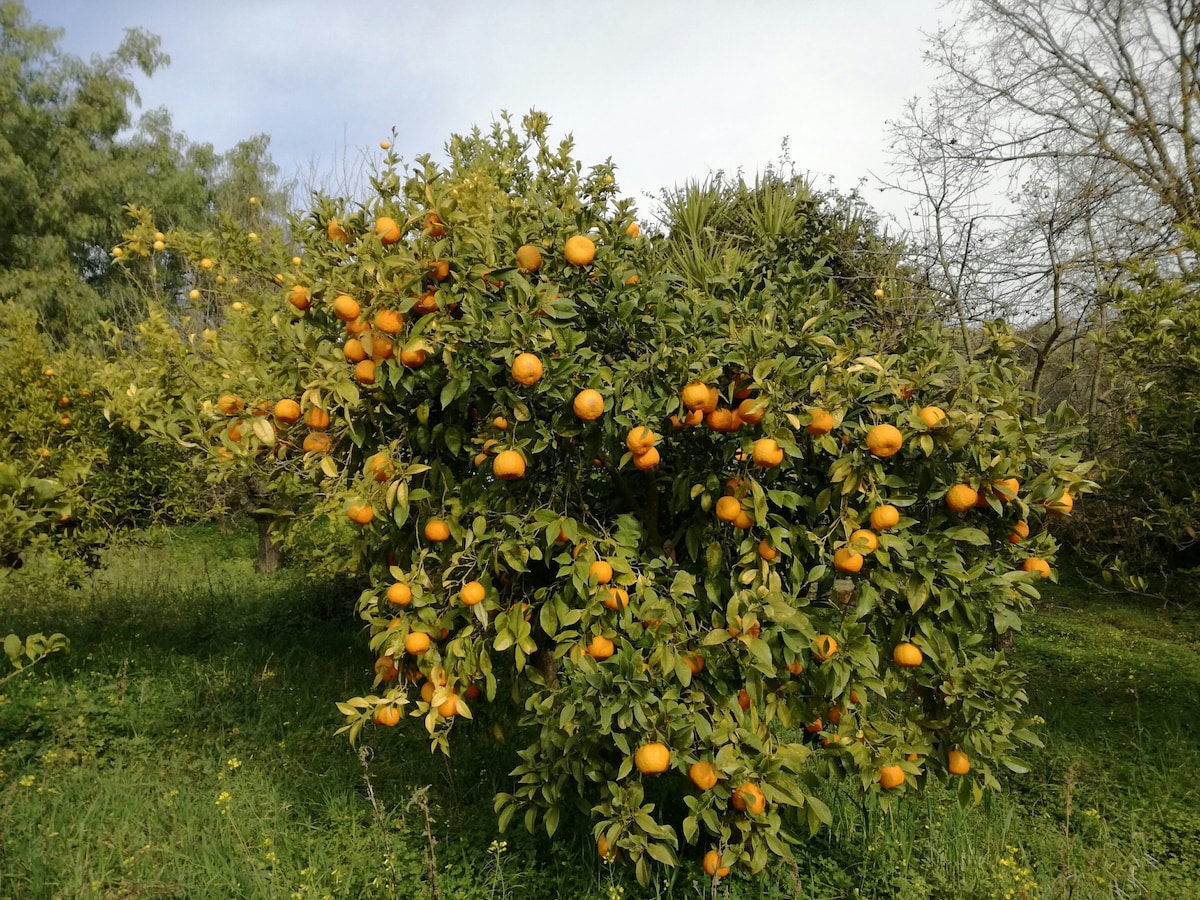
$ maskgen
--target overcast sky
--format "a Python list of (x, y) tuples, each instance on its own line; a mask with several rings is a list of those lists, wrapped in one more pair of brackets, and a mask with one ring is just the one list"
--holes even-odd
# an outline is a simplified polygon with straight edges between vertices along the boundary
[[(144, 108), (166, 107), (187, 138), (225, 148), (254, 133), (269, 133), (273, 157), (286, 174), (344, 170), (397, 127), (397, 149), (407, 160), (424, 151), (439, 154), (449, 133), (487, 124), (503, 109), (518, 116), (534, 106), (550, 114), (555, 132), (573, 132), (585, 166), (612, 156), (624, 194), (638, 195), (719, 169), (753, 171), (778, 158), (785, 137), (796, 167), (847, 190), (872, 173), (887, 174), (885, 121), (900, 114), (905, 98), (924, 93), (931, 76), (921, 61), (922, 37), (950, 15), (939, 0), (849, 0), (573, 2), (357, 2), (322, 0), (205, 0), (147, 3), (111, 0), (26, 0), (34, 20), (65, 29), (62, 49), (85, 58), (113, 51), (126, 28), (141, 27), (159, 36), (172, 65), (139, 86)], [(881, 210), (896, 206), (870, 182), (867, 198)]]

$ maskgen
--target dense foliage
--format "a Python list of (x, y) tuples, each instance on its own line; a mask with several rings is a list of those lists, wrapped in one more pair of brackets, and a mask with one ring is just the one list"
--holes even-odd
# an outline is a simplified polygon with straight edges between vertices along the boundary
[[(592, 815), (603, 852), (627, 852), (644, 880), (651, 860), (674, 863), (680, 839), (712, 845), (718, 862), (758, 868), (829, 818), (812, 779), (847, 776), (865, 792), (961, 774), (963, 797), (997, 785), (995, 765), (1021, 770), (1020, 747), (1037, 741), (1022, 715), (1025, 691), (990, 637), (1016, 629), (1056, 548), (1040, 525), (1049, 508), (1064, 514), (1081, 479), (1079, 460), (1024, 414), (1013, 340), (998, 325), (973, 363), (957, 355), (917, 298), (889, 299), (892, 270), (842, 288), (827, 260), (813, 198), (797, 184), (776, 183), (758, 195), (764, 214), (746, 219), (738, 266), (683, 276), (661, 240), (641, 233), (606, 164), (584, 170), (535, 112), (517, 129), (506, 123), (451, 140), (446, 168), (423, 157), (407, 170), (389, 153), (365, 208), (326, 198), (293, 231), (297, 248), (230, 231), (166, 234), (166, 246), (187, 256), (228, 323), (190, 340), (187, 353), (221, 363), (197, 368), (220, 376), (176, 392), (184, 418), (206, 416), (209, 457), (218, 466), (271, 458), (297, 482), (302, 471), (319, 488), (308, 516), (343, 514), (358, 530), (344, 568), (372, 583), (359, 600), (383, 692), (343, 703), (352, 738), (371, 720), (386, 727), (411, 712), (445, 752), (479, 700), (514, 703), (536, 731), (510, 790), (495, 800), (502, 825), (517, 813), (553, 832), (567, 810)], [(124, 245), (130, 260), (153, 238), (154, 222), (143, 216)], [(177, 427), (161, 407), (153, 430)], [(242, 341), (274, 352), (232, 354)], [(901, 306), (914, 328), (891, 327)]]

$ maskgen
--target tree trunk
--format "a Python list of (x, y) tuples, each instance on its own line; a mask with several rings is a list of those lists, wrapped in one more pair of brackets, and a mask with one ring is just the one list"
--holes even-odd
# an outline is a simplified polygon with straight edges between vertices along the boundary
[(993, 634), (992, 645), (992, 649), (997, 652), (1010, 650), (1014, 645), (1014, 631), (1011, 629), (1003, 633), (997, 633)]
[(271, 530), (274, 521), (272, 517), (256, 515), (254, 516), (258, 529), (258, 543), (255, 567), (257, 573), (269, 573), (274, 572), (282, 568), (283, 562), (282, 548), (274, 538)]
[(544, 648), (535, 651), (530, 660), (542, 675), (546, 687), (551, 690), (558, 690), (560, 686), (557, 670), (557, 661), (552, 651)]

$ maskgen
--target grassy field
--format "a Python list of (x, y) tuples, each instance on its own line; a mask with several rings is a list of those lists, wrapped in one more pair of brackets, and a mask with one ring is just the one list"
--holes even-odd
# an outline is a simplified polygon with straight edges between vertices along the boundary
[[(449, 761), (431, 754), (417, 727), (371, 732), (360, 753), (332, 733), (340, 723), (333, 702), (368, 686), (370, 662), (350, 612), (354, 588), (309, 584), (298, 573), (252, 574), (253, 535), (214, 527), (159, 532), (112, 555), (107, 568), (77, 589), (48, 588), (34, 569), (0, 577), (0, 632), (64, 631), (74, 646), (0, 687), (0, 898), (568, 898), (705, 897), (713, 890), (696, 865), (682, 866), (646, 890), (623, 869), (599, 862), (584, 822), (552, 844), (516, 828), (497, 834), (490, 796), (505, 784), (521, 736), (496, 734), (484, 711)], [(1050, 590), (1014, 651), (1030, 672), (1034, 708), (1046, 721), (1031, 775), (1009, 777), (1003, 794), (964, 810), (941, 788), (909, 796), (887, 817), (829, 789), (836, 827), (810, 843), (804, 857), (751, 879), (735, 876), (720, 883), (714, 895), (733, 898), (1003, 898), (1200, 898), (1200, 607), (1106, 594), (1076, 582)]]

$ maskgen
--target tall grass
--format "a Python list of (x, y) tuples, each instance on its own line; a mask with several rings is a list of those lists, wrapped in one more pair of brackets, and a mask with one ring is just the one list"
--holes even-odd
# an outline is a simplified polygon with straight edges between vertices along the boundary
[(1017, 641), (1016, 655), (1030, 670), (1034, 708), (1046, 721), (1030, 775), (1007, 778), (1004, 792), (975, 807), (960, 807), (947, 788), (910, 793), (887, 814), (829, 787), (836, 826), (806, 844), (794, 863), (778, 863), (753, 880), (737, 875), (713, 887), (691, 861), (641, 889), (623, 868), (599, 862), (582, 818), (568, 824), (553, 844), (517, 829), (497, 834), (490, 796), (507, 785), (520, 735), (499, 733), (483, 708), (450, 761), (431, 754), (417, 727), (370, 732), (360, 754), (332, 733), (340, 722), (332, 701), (363, 690), (371, 669), (351, 611), (356, 585), (311, 584), (296, 573), (253, 574), (253, 534), (213, 527), (157, 532), (111, 555), (106, 568), (74, 589), (61, 588), (38, 567), (0, 579), (0, 626), (7, 631), (65, 631), (74, 647), (7, 683), (0, 704), (0, 897), (503, 898), (730, 897), (845, 898), (1200, 897), (1200, 801), (1193, 772), (1200, 766), (1200, 614), (1167, 612), (1119, 597), (1100, 597), (1078, 585), (1053, 592)]

